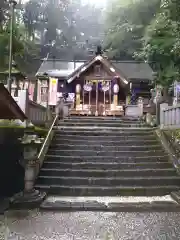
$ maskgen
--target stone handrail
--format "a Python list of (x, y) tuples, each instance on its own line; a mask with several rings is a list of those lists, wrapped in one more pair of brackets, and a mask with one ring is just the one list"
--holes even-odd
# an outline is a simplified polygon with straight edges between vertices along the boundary
[(180, 104), (178, 104), (174, 106), (168, 106), (168, 104), (164, 103), (160, 105), (160, 128), (163, 129), (175, 129), (180, 128)]

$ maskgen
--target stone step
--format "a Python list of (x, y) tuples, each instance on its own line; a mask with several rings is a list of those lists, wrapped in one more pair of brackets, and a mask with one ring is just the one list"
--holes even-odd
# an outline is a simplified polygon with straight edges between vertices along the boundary
[(35, 187), (40, 190), (52, 195), (69, 196), (162, 196), (170, 194), (172, 191), (176, 191), (180, 189), (178, 185), (162, 185), (156, 186), (158, 185), (152, 186), (119, 186), (121, 185), (115, 186), (91, 186), (84, 185), (74, 186), (65, 186), (56, 184), (54, 185), (42, 185), (36, 184)]
[(65, 118), (64, 121), (84, 121), (88, 122), (93, 121), (114, 121), (131, 122), (143, 122), (143, 120), (142, 120), (138, 117), (131, 117), (123, 116), (119, 117), (109, 116), (100, 116), (96, 117), (90, 116), (72, 116), (69, 118)]
[(165, 154), (165, 151), (160, 149), (161, 150), (142, 150), (144, 149), (136, 150), (127, 150), (107, 151), (106, 148), (103, 152), (103, 150), (99, 151), (87, 150), (72, 150), (52, 149), (54, 150), (50, 149), (48, 150), (48, 154), (52, 155), (69, 156), (77, 156), (81, 157), (86, 156), (102, 156), (116, 157), (120, 156), (120, 155), (125, 157), (126, 156), (132, 157), (137, 156), (161, 156)]
[[(91, 211), (112, 212), (142, 212), (146, 211), (153, 212), (151, 211), (159, 212), (163, 211), (164, 212), (179, 212), (180, 210), (180, 205), (175, 202), (172, 200), (166, 201), (168, 200), (156, 201), (153, 199), (156, 197), (147, 197), (147, 201), (137, 202), (133, 202), (133, 200), (134, 196), (131, 201), (127, 201), (129, 197), (123, 197), (124, 200), (121, 202), (111, 202), (105, 203), (107, 202), (93, 201), (89, 201), (88, 202), (88, 197), (86, 197), (87, 200), (81, 200), (81, 197), (77, 197), (78, 201), (69, 201), (67, 197), (65, 197), (65, 201), (61, 196), (60, 200), (56, 199), (52, 201), (47, 198), (42, 204), (41, 203), (40, 209), (44, 211)], [(72, 197), (72, 199), (76, 199), (76, 197)], [(164, 197), (160, 197), (158, 198), (162, 198)]]
[(77, 119), (73, 120), (69, 120), (59, 121), (59, 125), (64, 124), (89, 124), (87, 125), (92, 124), (90, 125), (98, 124), (102, 124), (100, 125), (106, 124), (104, 125), (109, 124), (126, 124), (124, 125), (129, 124), (140, 124), (145, 125), (147, 124), (143, 121), (133, 120), (128, 120), (124, 121), (120, 119), (116, 120), (115, 119), (109, 120), (110, 119), (98, 120), (99, 119), (93, 120), (82, 120)]
[(45, 160), (44, 162), (48, 161), (51, 162), (55, 162), (61, 164), (68, 164), (66, 163), (74, 164), (78, 164), (85, 165), (86, 163), (99, 164), (103, 163), (108, 164), (112, 164), (112, 165), (116, 163), (120, 164), (123, 163), (131, 164), (132, 163), (155, 163), (168, 162), (169, 160), (169, 156), (166, 154), (159, 156), (132, 156), (134, 157), (126, 156), (119, 156), (115, 157), (103, 156), (82, 156), (84, 157), (76, 156), (68, 156), (56, 155), (52, 155), (48, 154), (47, 156), (46, 154)]
[(148, 151), (152, 150), (153, 151), (158, 150), (162, 150), (162, 145), (161, 147), (160, 143), (155, 145), (124, 145), (119, 144), (119, 146), (114, 146), (98, 145), (100, 144), (94, 145), (84, 144), (80, 145), (64, 144), (53, 143), (52, 145), (51, 143), (49, 150), (58, 150), (73, 151), (73, 150), (78, 151), (76, 150), (83, 151), (89, 150), (96, 151), (131, 151), (135, 150), (142, 151)]
[(101, 131), (100, 130), (96, 130), (96, 131), (92, 129), (86, 130), (82, 129), (74, 130), (64, 129), (58, 132), (56, 130), (56, 136), (73, 136), (71, 135), (78, 136), (84, 136), (84, 135), (89, 137), (92, 136), (106, 136), (110, 137), (127, 136), (143, 136), (145, 135), (152, 136), (156, 137), (155, 136), (152, 129), (135, 129), (137, 130), (129, 128), (125, 130), (119, 130), (115, 128), (114, 130), (109, 130), (105, 129)]
[(40, 176), (58, 176), (65, 177), (63, 176), (70, 177), (77, 177), (75, 176), (84, 177), (133, 177), (131, 176), (136, 177), (160, 176), (158, 177), (165, 176), (175, 176), (177, 171), (173, 168), (166, 168), (154, 169), (150, 168), (146, 169), (128, 169), (124, 170), (110, 169), (106, 170), (102, 169), (74, 169), (70, 168), (68, 169), (48, 168), (42, 167), (44, 168), (41, 168)]
[(157, 186), (162, 185), (160, 186), (173, 185), (180, 185), (180, 177), (178, 176), (159, 176), (139, 177), (133, 177), (135, 176), (127, 177), (79, 177), (75, 177), (69, 176), (71, 177), (63, 176), (65, 177), (59, 176), (44, 176), (40, 175), (38, 179), (37, 184), (52, 185), (60, 185), (67, 186), (65, 185), (74, 186), (84, 185), (89, 186), (103, 186), (101, 185), (108, 186), (129, 186), (134, 187), (139, 185), (144, 186)]
[(65, 120), (69, 120), (71, 121), (78, 120), (83, 121), (88, 120), (86, 121), (101, 120), (99, 121), (107, 120), (122, 121), (141, 121), (139, 117), (121, 116), (117, 117), (119, 116), (113, 117), (115, 116), (96, 116), (98, 117), (92, 116), (72, 116), (68, 118), (65, 118)]
[(110, 122), (94, 122), (96, 121), (92, 122), (74, 122), (70, 121), (72, 122), (59, 122), (59, 125), (58, 126), (63, 128), (64, 126), (69, 127), (67, 126), (71, 127), (75, 127), (73, 126), (80, 127), (84, 127), (82, 126), (87, 127), (144, 127), (148, 126), (144, 123), (134, 122), (116, 122), (118, 121)]
[(133, 169), (147, 169), (151, 168), (152, 169), (171, 168), (172, 166), (172, 164), (167, 162), (149, 162), (134, 162), (132, 161), (127, 163), (127, 162), (122, 163), (118, 162), (94, 162), (67, 162), (49, 161), (45, 161), (43, 165), (43, 168), (49, 168), (66, 169), (70, 169), (68, 168), (75, 169), (98, 169), (103, 170), (101, 169), (107, 170), (111, 170), (116, 169), (120, 170)]
[(156, 140), (154, 133), (145, 135), (147, 134), (136, 135), (138, 136), (129, 134), (123, 135), (125, 134), (116, 135), (114, 132), (114, 135), (110, 135), (110, 136), (105, 134), (103, 135), (95, 135), (89, 136), (85, 134), (83, 136), (83, 133), (79, 135), (65, 134), (64, 136), (63, 132), (60, 134), (55, 134), (53, 141), (68, 140), (73, 140), (78, 141), (80, 140), (85, 142), (88, 141), (94, 141), (95, 143), (101, 141), (107, 141), (111, 142), (118, 141), (128, 141), (126, 140), (137, 142), (140, 140), (142, 141), (149, 140)]
[[(153, 145), (157, 144), (158, 145), (160, 144), (158, 140), (156, 139), (138, 139), (138, 142), (135, 137), (130, 139), (129, 138), (125, 139), (120, 138), (120, 140), (105, 140), (107, 139), (98, 140), (96, 145), (96, 142), (90, 138), (88, 141), (88, 146), (95, 146), (99, 145), (110, 146), (117, 146), (132, 145), (136, 146), (143, 145)], [(67, 138), (62, 137), (60, 138), (53, 138), (52, 143), (53, 144), (59, 144), (66, 145), (64, 144), (73, 145), (81, 145), (81, 146), (85, 144), (85, 142), (84, 140), (71, 138), (65, 137)]]

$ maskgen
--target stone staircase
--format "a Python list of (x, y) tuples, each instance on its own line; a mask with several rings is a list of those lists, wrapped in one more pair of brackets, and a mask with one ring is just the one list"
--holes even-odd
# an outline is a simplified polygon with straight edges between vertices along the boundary
[(161, 196), (168, 195), (173, 191), (177, 191), (180, 186), (180, 178), (177, 174), (175, 169), (169, 160), (169, 156), (163, 148), (157, 139), (153, 129), (148, 127), (138, 119), (119, 118), (105, 117), (107, 118), (93, 117), (73, 117), (70, 119), (65, 119), (59, 126), (55, 128), (55, 134), (36, 183), (36, 188), (46, 192), (50, 195), (78, 197), (93, 196), (110, 197), (114, 196), (123, 197), (127, 197), (132, 196), (136, 197)]

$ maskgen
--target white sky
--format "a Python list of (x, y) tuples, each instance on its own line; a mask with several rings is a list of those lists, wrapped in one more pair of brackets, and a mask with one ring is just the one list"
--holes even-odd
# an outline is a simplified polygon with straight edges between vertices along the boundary
[[(90, 3), (97, 6), (105, 6), (106, 5), (106, 1), (108, 0), (82, 0), (82, 3)], [(22, 2), (26, 2), (29, 0), (22, 0)]]

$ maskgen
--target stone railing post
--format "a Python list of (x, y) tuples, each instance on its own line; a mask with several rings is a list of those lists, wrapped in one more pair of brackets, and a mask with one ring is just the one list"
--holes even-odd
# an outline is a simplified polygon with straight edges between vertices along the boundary
[(168, 121), (168, 117), (165, 111), (164, 111), (168, 106), (168, 104), (167, 103), (164, 103), (160, 104), (160, 128), (163, 128), (164, 124), (165, 126), (167, 121)]

